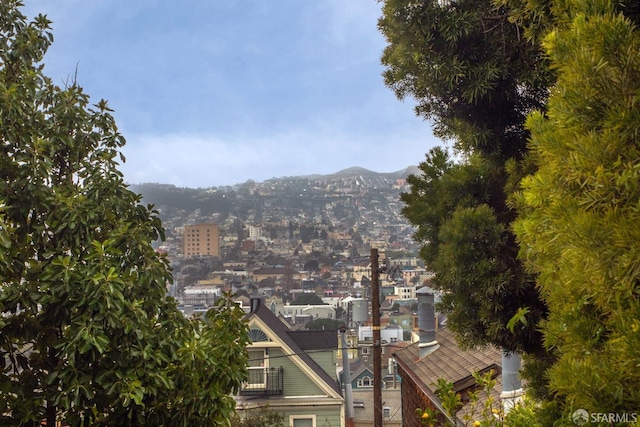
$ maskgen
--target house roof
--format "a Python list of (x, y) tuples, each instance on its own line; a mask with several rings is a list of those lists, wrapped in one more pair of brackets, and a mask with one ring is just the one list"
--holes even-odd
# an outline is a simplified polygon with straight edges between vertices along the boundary
[[(496, 387), (490, 392), (495, 403), (500, 401), (502, 353), (498, 348), (488, 346), (483, 348), (469, 349), (462, 349), (458, 344), (454, 335), (450, 330), (444, 328), (436, 330), (436, 337), (439, 347), (420, 360), (418, 342), (395, 352), (393, 355), (397, 363), (407, 372), (418, 387), (435, 403), (439, 403), (435, 393), (436, 385), (439, 379), (443, 379), (453, 383), (453, 389), (457, 392), (476, 384), (472, 374), (476, 372), (486, 373), (492, 369), (495, 373)], [(460, 418), (468, 414), (473, 417), (469, 405), (464, 405), (456, 415)], [(481, 396), (481, 401), (484, 402), (485, 396)]]
[(351, 376), (352, 380), (356, 378), (364, 372), (369, 372), (373, 376), (373, 369), (366, 363), (360, 359), (356, 359), (356, 360), (350, 363), (349, 366)]
[(252, 274), (255, 275), (283, 275), (288, 273), (289, 272), (293, 272), (295, 273), (296, 271), (292, 269), (284, 267), (279, 267), (275, 266), (277, 267), (267, 267), (259, 268), (255, 270), (253, 270)]
[(315, 331), (301, 330), (295, 331), (291, 330), (287, 332), (291, 338), (299, 345), (302, 350), (333, 350), (337, 349), (338, 335), (337, 331), (327, 331), (321, 330)]
[[(343, 394), (336, 379), (331, 377), (318, 363), (306, 353), (306, 350), (320, 350), (337, 349), (337, 337), (334, 333), (333, 344), (330, 348), (328, 344), (326, 331), (304, 331), (305, 333), (298, 336), (296, 332), (290, 330), (282, 323), (280, 319), (269, 310), (265, 305), (260, 302), (255, 310), (247, 315), (250, 320), (254, 315), (262, 320), (292, 351), (297, 356), (316, 374), (318, 378), (339, 394)], [(310, 343), (314, 334), (318, 335), (318, 342), (326, 346), (319, 348), (309, 348), (315, 346)], [(303, 349), (297, 340), (301, 342), (306, 348)], [(292, 338), (296, 335), (296, 339)]]
[(454, 389), (456, 384), (471, 378), (473, 373), (479, 371), (484, 372), (493, 368), (497, 372), (501, 372), (501, 351), (494, 347), (487, 347), (475, 349), (462, 349), (458, 344), (455, 337), (451, 331), (445, 328), (436, 330), (436, 339), (439, 345), (437, 349), (422, 359), (419, 358), (418, 342), (394, 353), (395, 360), (404, 366), (405, 370), (410, 369), (421, 381), (423, 386), (431, 388), (440, 378), (454, 383)]

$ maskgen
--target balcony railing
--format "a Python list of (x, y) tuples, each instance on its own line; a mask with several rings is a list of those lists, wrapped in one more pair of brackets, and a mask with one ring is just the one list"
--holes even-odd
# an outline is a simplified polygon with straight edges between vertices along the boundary
[(248, 367), (249, 377), (248, 381), (243, 384), (239, 395), (265, 396), (274, 395), (283, 395), (283, 386), (284, 380), (282, 367), (271, 367), (267, 368), (259, 367), (260, 368)]

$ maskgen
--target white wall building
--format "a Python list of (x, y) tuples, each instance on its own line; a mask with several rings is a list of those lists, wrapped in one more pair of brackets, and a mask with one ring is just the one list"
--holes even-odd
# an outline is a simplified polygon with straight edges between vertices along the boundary
[[(384, 342), (388, 343), (403, 342), (403, 330), (400, 326), (396, 325), (388, 325), (380, 329), (380, 339)], [(373, 338), (373, 330), (371, 326), (360, 326), (358, 330), (358, 341), (371, 341)]]
[(249, 236), (249, 240), (256, 241), (256, 242), (262, 239), (262, 228), (257, 226), (249, 225), (248, 228)]
[(398, 300), (405, 300), (416, 299), (415, 290), (416, 290), (416, 286), (395, 286), (394, 289), (394, 295), (396, 295)]
[(329, 305), (287, 305), (283, 307), (282, 314), (287, 317), (295, 318), (297, 316), (311, 316), (313, 320), (325, 318), (328, 319), (335, 319), (336, 315), (334, 306)]

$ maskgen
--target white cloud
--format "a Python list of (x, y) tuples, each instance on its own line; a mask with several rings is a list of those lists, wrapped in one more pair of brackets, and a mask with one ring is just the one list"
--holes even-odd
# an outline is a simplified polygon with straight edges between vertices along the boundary
[(189, 187), (204, 187), (236, 184), (250, 179), (260, 181), (275, 177), (333, 173), (351, 166), (359, 166), (380, 172), (392, 172), (419, 163), (435, 141), (423, 126), (417, 126), (400, 133), (352, 133), (331, 127), (328, 122), (323, 126), (317, 123), (315, 128), (297, 128), (270, 135), (237, 134), (224, 136), (216, 135), (138, 135), (128, 137), (129, 143), (123, 151), (128, 160), (122, 169), (129, 183), (160, 182)]
[(414, 116), (411, 103), (401, 104), (383, 84), (379, 59), (385, 42), (376, 27), (381, 5), (375, 0), (338, 0), (306, 1), (294, 0), (192, 1), (187, 3), (152, 0), (49, 0), (45, 2), (30, 2), (30, 12), (41, 6), (54, 22), (54, 45), (45, 59), (47, 73), (57, 82), (73, 74), (78, 63), (78, 81), (95, 101), (104, 97), (115, 111), (115, 118), (128, 143), (123, 151), (128, 161), (122, 168), (128, 182), (165, 182), (183, 186), (211, 186), (287, 176), (335, 172), (346, 167), (359, 166), (382, 172), (397, 170), (421, 161), (429, 148), (436, 143), (427, 124)]

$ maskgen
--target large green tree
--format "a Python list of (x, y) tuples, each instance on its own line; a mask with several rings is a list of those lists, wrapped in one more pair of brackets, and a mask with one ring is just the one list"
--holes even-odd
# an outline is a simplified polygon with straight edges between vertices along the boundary
[(153, 250), (152, 242), (164, 237), (159, 218), (152, 208), (140, 205), (140, 196), (128, 190), (118, 169), (124, 138), (119, 133), (105, 101), (91, 105), (88, 97), (74, 80), (61, 89), (44, 74), (43, 57), (53, 39), (47, 18), (40, 15), (29, 23), (20, 11), (21, 1), (0, 0), (0, 313), (0, 422), (4, 425), (49, 425), (225, 425), (235, 405), (229, 394), (238, 388), (245, 376), (247, 332), (242, 312), (226, 297), (204, 322), (189, 321), (178, 311), (174, 301), (166, 297), (166, 286), (172, 279), (167, 261)]
[(539, 274), (538, 282), (549, 308), (549, 317), (543, 324), (545, 345), (560, 358), (549, 371), (550, 387), (565, 404), (566, 414), (580, 407), (592, 412), (635, 412), (640, 401), (640, 221), (640, 34), (637, 24), (638, 3), (569, 1), (557, 3), (554, 12), (555, 29), (544, 40), (544, 45), (558, 76), (546, 113), (533, 114), (527, 124), (531, 132), (530, 148), (538, 168), (537, 172), (523, 180), (523, 190), (518, 199), (522, 215), (515, 228), (522, 246), (522, 254), (533, 271)]
[[(542, 352), (541, 338), (535, 327), (546, 311), (535, 286), (535, 277), (525, 272), (518, 258), (518, 247), (510, 226), (517, 213), (507, 204), (507, 195), (518, 178), (526, 151), (527, 132), (524, 126), (526, 115), (534, 109), (543, 108), (551, 77), (540, 49), (521, 35), (521, 28), (510, 21), (507, 9), (489, 0), (438, 1), (385, 0), (379, 27), (389, 43), (382, 56), (385, 82), (401, 98), (411, 97), (417, 102), (416, 114), (433, 122), (435, 134), (453, 142), (454, 159), (445, 149), (433, 149), (420, 165), (421, 173), (409, 178), (410, 191), (402, 195), (405, 206), (403, 213), (417, 228), (416, 237), (427, 266), (435, 272), (434, 286), (444, 292), (442, 308), (448, 314), (448, 323), (468, 346), (491, 343), (512, 351)], [(525, 320), (514, 328), (515, 337), (506, 325), (520, 310), (528, 310)]]

